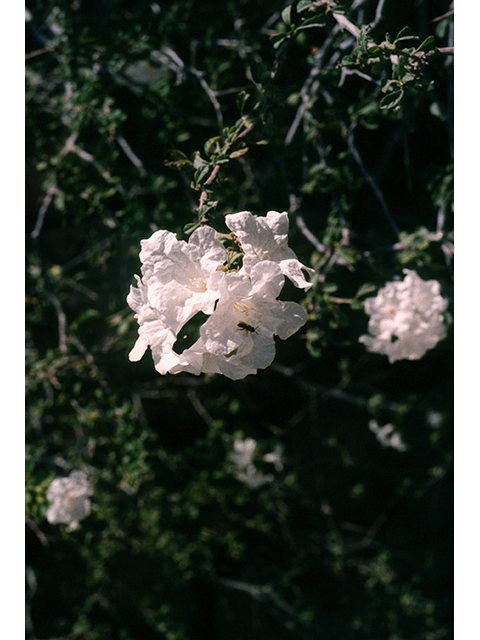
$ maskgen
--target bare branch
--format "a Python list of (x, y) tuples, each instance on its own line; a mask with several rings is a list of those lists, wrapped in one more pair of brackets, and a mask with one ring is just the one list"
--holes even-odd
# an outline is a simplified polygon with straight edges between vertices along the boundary
[(46, 291), (46, 295), (54, 307), (57, 314), (58, 322), (59, 344), (59, 349), (62, 353), (67, 351), (66, 320), (66, 316), (62, 306), (58, 298), (54, 295), (48, 291)]
[(38, 213), (36, 223), (34, 228), (31, 234), (31, 238), (35, 240), (38, 238), (42, 229), (46, 213), (52, 201), (53, 197), (57, 191), (56, 184), (52, 184), (49, 188), (44, 198), (41, 206)]
[(144, 167), (142, 162), (135, 154), (125, 139), (121, 136), (117, 136), (116, 139), (118, 143), (124, 152), (127, 157), (137, 169), (140, 175), (144, 177), (148, 174)]
[(365, 180), (372, 190), (380, 205), (383, 212), (394, 232), (397, 236), (400, 234), (400, 230), (393, 217), (381, 191), (370, 172), (368, 172), (358, 151), (354, 143), (353, 129), (351, 129), (347, 136), (347, 142), (349, 150), (351, 154), (358, 166)]

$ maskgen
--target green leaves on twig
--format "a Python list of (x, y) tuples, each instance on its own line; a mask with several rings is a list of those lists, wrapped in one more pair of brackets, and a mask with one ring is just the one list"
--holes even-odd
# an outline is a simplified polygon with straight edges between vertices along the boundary
[(167, 166), (173, 166), (192, 175), (191, 188), (200, 192), (200, 202), (197, 208), (198, 218), (197, 222), (186, 225), (184, 232), (189, 235), (200, 225), (211, 221), (210, 215), (219, 203), (212, 198), (212, 191), (209, 187), (216, 179), (222, 166), (227, 164), (232, 160), (239, 158), (248, 152), (248, 147), (243, 139), (254, 127), (256, 121), (253, 117), (243, 115), (245, 104), (249, 96), (244, 92), (238, 95), (237, 103), (243, 114), (232, 127), (223, 129), (222, 134), (208, 139), (204, 145), (203, 154), (199, 151), (195, 151), (191, 159), (176, 149), (172, 154), (172, 160), (167, 162)]
[(301, 32), (308, 29), (326, 26), (324, 15), (328, 10), (332, 10), (331, 6), (337, 4), (334, 2), (320, 2), (313, 0), (297, 0), (286, 7), (281, 13), (282, 23), (280, 27), (280, 32), (272, 35), (273, 48), (277, 49), (288, 41), (294, 39)]
[(361, 68), (367, 68), (374, 74), (378, 74), (388, 63), (391, 69), (390, 78), (382, 85), (382, 91), (385, 95), (379, 102), (380, 109), (391, 110), (399, 106), (407, 91), (418, 92), (428, 90), (433, 83), (426, 75), (428, 57), (436, 51), (436, 45), (434, 36), (430, 35), (418, 45), (417, 44), (420, 39), (407, 25), (393, 38), (388, 32), (383, 43), (377, 44), (371, 39), (368, 26), (363, 26), (360, 31), (353, 56), (345, 56), (342, 61), (342, 66), (355, 66)]

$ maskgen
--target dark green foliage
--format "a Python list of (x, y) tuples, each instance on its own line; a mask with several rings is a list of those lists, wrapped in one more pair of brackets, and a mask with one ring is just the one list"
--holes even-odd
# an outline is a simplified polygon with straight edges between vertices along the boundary
[[(27, 201), (26, 205), (27, 443), (26, 481), (27, 547), (27, 638), (95, 640), (303, 640), (430, 640), (452, 636), (452, 334), (420, 360), (389, 363), (385, 357), (368, 353), (357, 339), (367, 328), (363, 302), (406, 268), (440, 282), (452, 323), (452, 87), (451, 16), (448, 2), (386, 2), (378, 16), (379, 2), (278, 2), (272, 0), (139, 2), (120, 0), (58, 2), (45, 0), (28, 5), (26, 83)], [(263, 215), (269, 210), (290, 211), (290, 244), (301, 261), (316, 269), (315, 285), (303, 296), (287, 283), (284, 296), (304, 304), (309, 320), (296, 336), (278, 343), (275, 364), (237, 383), (219, 376), (158, 376), (148, 352), (138, 364), (127, 360), (139, 328), (125, 299), (139, 269), (139, 242), (160, 227), (184, 238), (206, 221), (225, 234), (224, 215), (243, 210)], [(95, 489), (91, 513), (74, 532), (46, 521), (48, 483), (74, 469), (84, 469)], [(256, 465), (275, 480), (255, 489), (236, 479), (230, 456), (236, 437), (257, 439)], [(382, 447), (368, 427), (371, 420), (393, 425), (409, 448), (404, 452)], [(238, 268), (242, 257), (232, 237), (227, 242), (229, 268)], [(283, 469), (263, 458), (278, 446), (284, 450)], [(198, 329), (193, 321), (175, 347), (181, 352)]]

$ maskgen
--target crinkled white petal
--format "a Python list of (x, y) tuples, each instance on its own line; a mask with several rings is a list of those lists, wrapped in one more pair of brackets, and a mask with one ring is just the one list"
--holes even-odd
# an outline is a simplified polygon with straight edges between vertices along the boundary
[(305, 290), (309, 289), (313, 285), (306, 280), (303, 272), (311, 276), (316, 272), (299, 262), (293, 250), (288, 247), (288, 235), (289, 221), (287, 212), (269, 211), (265, 217), (257, 217), (247, 211), (227, 215), (225, 219), (227, 227), (233, 231), (240, 241), (244, 253), (243, 266), (248, 274), (253, 266), (262, 261), (271, 261), (278, 264), (282, 273), (288, 277), (296, 286)]
[(192, 234), (188, 243), (184, 241), (179, 241), (173, 233), (162, 230), (155, 232), (150, 238), (141, 241), (140, 259), (142, 263), (142, 278), (136, 277), (138, 287), (131, 287), (126, 301), (135, 312), (135, 316), (139, 324), (139, 337), (129, 356), (130, 360), (135, 361), (139, 360), (150, 346), (157, 371), (163, 374), (178, 363), (178, 355), (172, 350), (177, 334), (186, 323), (199, 312), (211, 314), (219, 295), (219, 286), (225, 274), (216, 269), (224, 263), (226, 256), (226, 250), (216, 237), (215, 231), (209, 227), (201, 227)]
[[(306, 322), (306, 315), (301, 306), (293, 302), (282, 302), (277, 299), (284, 284), (285, 275), (303, 289), (311, 285), (304, 279), (303, 271), (314, 272), (302, 266), (288, 245), (288, 217), (287, 213), (269, 212), (265, 218), (255, 218), (249, 211), (227, 217), (231, 227), (237, 234), (245, 251), (243, 266), (239, 272), (226, 272), (220, 268), (226, 261), (226, 250), (218, 240), (214, 230), (204, 226), (195, 231), (188, 242), (179, 241), (173, 233), (161, 230), (141, 242), (142, 278), (136, 276), (137, 286), (131, 288), (126, 301), (134, 311), (139, 325), (138, 338), (129, 355), (130, 360), (137, 361), (143, 356), (147, 348), (151, 348), (156, 370), (162, 374), (186, 371), (197, 375), (201, 373), (219, 373), (236, 380), (269, 366), (275, 357), (275, 335), (285, 340)], [(188, 349), (179, 354), (173, 349), (180, 331), (199, 311), (210, 317), (201, 327), (199, 339)]]
[(306, 313), (298, 303), (278, 301), (274, 296), (279, 293), (283, 279), (278, 265), (268, 262), (255, 265), (250, 278), (243, 273), (229, 273), (221, 285), (221, 294), (215, 310), (202, 326), (200, 330), (200, 339), (191, 347), (182, 353), (176, 365), (170, 372), (187, 371), (191, 373), (220, 373), (232, 379), (241, 379), (269, 366), (275, 357), (275, 348), (274, 335), (278, 335), (281, 339), (286, 339), (299, 329), (306, 321)]

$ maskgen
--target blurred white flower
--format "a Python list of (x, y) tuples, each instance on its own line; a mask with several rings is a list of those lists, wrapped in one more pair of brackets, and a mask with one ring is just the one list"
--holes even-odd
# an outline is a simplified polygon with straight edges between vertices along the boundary
[(247, 438), (243, 440), (237, 438), (234, 440), (233, 451), (231, 454), (231, 459), (239, 470), (243, 470), (253, 463), (254, 454), (258, 443), (252, 438)]
[(272, 463), (274, 467), (277, 472), (281, 472), (284, 466), (283, 459), (283, 449), (281, 445), (277, 444), (274, 449), (274, 451), (265, 455), (264, 458), (265, 462)]
[(307, 290), (313, 285), (304, 278), (303, 270), (309, 275), (313, 275), (315, 271), (299, 262), (296, 255), (292, 249), (288, 247), (288, 239), (289, 221), (287, 212), (269, 211), (265, 217), (257, 217), (247, 211), (227, 215), (225, 219), (226, 224), (235, 234), (240, 241), (244, 252), (243, 261), (243, 267), (246, 273), (250, 273), (251, 268), (260, 261), (271, 261), (278, 264), (282, 273), (288, 277), (297, 287)]
[(439, 429), (441, 426), (443, 421), (443, 417), (441, 413), (434, 411), (428, 411), (426, 415), (426, 421), (429, 427), (433, 429)]
[(52, 503), (49, 507), (46, 514), (48, 522), (52, 524), (64, 523), (69, 525), (68, 530), (70, 531), (76, 529), (80, 520), (88, 516), (90, 512), (90, 502), (89, 498), (93, 493), (93, 487), (87, 480), (86, 474), (82, 471), (73, 471), (69, 477), (57, 478), (52, 481), (47, 491), (47, 500)]
[[(246, 438), (245, 440), (235, 439), (234, 444), (234, 450), (230, 453), (230, 458), (236, 468), (234, 472), (236, 479), (253, 488), (258, 488), (273, 481), (275, 477), (271, 474), (263, 474), (257, 469), (254, 463), (254, 457), (257, 446), (257, 442), (252, 438)], [(263, 459), (266, 461), (268, 456), (274, 454), (266, 454)]]
[(383, 447), (389, 447), (401, 452), (407, 451), (407, 447), (403, 442), (399, 433), (396, 432), (393, 424), (387, 424), (382, 427), (381, 428), (376, 420), (370, 420), (369, 424), (369, 428), (374, 434)]
[(446, 337), (443, 314), (449, 302), (440, 295), (440, 283), (435, 280), (423, 281), (415, 271), (404, 269), (405, 277), (403, 281), (390, 282), (378, 292), (377, 296), (365, 299), (365, 311), (370, 317), (368, 328), (371, 335), (363, 335), (358, 339), (372, 352), (387, 355), (390, 363), (400, 359), (416, 360), (421, 358), (427, 350), (432, 349), (441, 340)]

